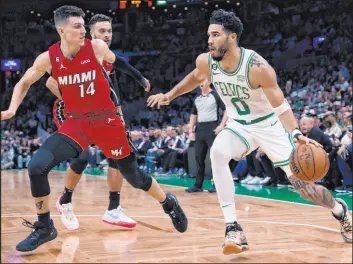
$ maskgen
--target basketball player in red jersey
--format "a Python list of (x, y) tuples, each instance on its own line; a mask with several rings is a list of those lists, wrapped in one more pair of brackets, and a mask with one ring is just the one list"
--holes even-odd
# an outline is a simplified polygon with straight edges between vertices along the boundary
[(102, 68), (103, 61), (114, 64), (117, 58), (104, 41), (97, 39), (89, 40), (85, 38), (84, 13), (81, 9), (74, 6), (62, 6), (54, 11), (54, 21), (61, 40), (36, 58), (33, 64), (15, 86), (9, 109), (1, 112), (1, 121), (13, 117), (28, 91), (29, 87), (48, 71), (58, 83), (66, 109), (67, 118), (56, 134), (51, 135), (37, 151), (30, 162), (28, 169), (32, 195), (34, 199), (39, 220), (33, 224), (25, 220), (24, 225), (34, 229), (27, 238), (15, 246), (18, 251), (31, 251), (43, 244), (56, 238), (58, 234), (50, 217), (49, 206), (49, 200), (50, 188), (48, 178), (48, 174), (51, 169), (62, 161), (77, 157), (85, 149), (91, 144), (96, 144), (104, 153), (107, 158), (116, 159), (121, 173), (132, 186), (143, 190), (160, 202), (165, 213), (169, 215), (175, 228), (180, 232), (185, 232), (187, 228), (187, 218), (176, 198), (173, 194), (164, 192), (155, 179), (139, 171), (135, 155), (132, 151), (127, 138), (124, 124), (116, 114), (116, 108), (110, 97), (110, 89), (108, 80)]
[[(73, 191), (81, 178), (83, 171), (87, 167), (89, 159), (89, 148), (85, 149), (78, 158), (71, 160), (65, 179), (65, 188), (62, 196), (59, 197), (56, 203), (56, 207), (61, 215), (61, 220), (65, 227), (70, 230), (75, 230), (79, 228), (79, 222), (74, 213), (72, 202), (72, 197)], [(108, 159), (109, 168), (108, 170), (107, 181), (109, 189), (109, 205), (102, 218), (103, 222), (128, 228), (132, 228), (136, 226), (136, 222), (125, 214), (120, 206), (120, 194), (123, 178), (113, 159)], [(107, 72), (112, 81), (111, 86), (111, 98), (118, 110), (118, 114), (122, 117), (120, 102), (118, 85), (115, 70), (118, 70), (127, 74), (134, 78), (142, 87), (146, 80), (139, 71), (134, 68), (122, 58), (120, 58), (121, 62), (114, 69), (112, 64), (108, 64), (105, 60), (103, 63), (104, 68)], [(92, 39), (100, 39), (104, 41), (110, 46), (112, 39), (112, 29), (111, 18), (102, 14), (96, 14), (89, 20), (90, 32)], [(54, 105), (53, 113), (55, 122), (59, 129), (66, 118), (64, 101), (58, 98)], [(59, 91), (57, 83), (51, 76), (47, 81), (47, 86), (52, 92)]]

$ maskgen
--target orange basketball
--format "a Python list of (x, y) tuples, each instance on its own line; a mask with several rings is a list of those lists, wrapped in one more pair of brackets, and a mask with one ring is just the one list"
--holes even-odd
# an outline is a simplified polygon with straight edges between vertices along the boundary
[(326, 154), (325, 150), (312, 144), (306, 145), (301, 143), (292, 153), (290, 157), (290, 168), (293, 174), (298, 178), (303, 181), (312, 183), (317, 181), (323, 178), (327, 174), (330, 164), (327, 153)]

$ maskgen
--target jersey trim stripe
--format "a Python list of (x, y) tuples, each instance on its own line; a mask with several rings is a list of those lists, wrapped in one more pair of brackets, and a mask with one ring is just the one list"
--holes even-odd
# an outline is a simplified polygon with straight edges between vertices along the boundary
[(212, 66), (212, 58), (210, 52), (209, 55), (209, 60), (208, 58), (209, 67), (211, 78), (211, 83), (213, 83), (213, 79)]
[[(273, 166), (276, 168), (277, 167), (285, 166), (289, 165), (290, 161), (290, 158), (289, 158), (286, 160), (275, 162), (273, 162)], [(286, 132), (288, 135), (288, 139), (293, 149), (291, 150), (294, 151), (296, 147), (295, 146), (295, 145), (292, 140), (291, 135), (291, 134), (286, 131)]]
[(83, 152), (83, 150), (86, 148), (83, 148), (81, 144), (73, 138), (65, 133), (61, 132), (62, 131), (58, 131), (56, 132), (64, 135), (68, 137), (78, 144), (81, 148)]
[(111, 91), (115, 97), (116, 103), (115, 104), (116, 106), (120, 106), (119, 98), (115, 92), (113, 88), (110, 88)]
[(291, 134), (287, 132), (288, 134), (288, 138), (293, 148), (293, 152), (295, 150), (296, 146), (293, 141), (292, 138)]
[(274, 168), (284, 166), (289, 165), (289, 160), (291, 159), (286, 160), (281, 162), (274, 162), (273, 164)]
[(246, 139), (237, 132), (232, 129), (228, 127), (223, 128), (226, 130), (228, 130), (238, 136), (243, 142), (246, 146), (247, 147), (247, 151), (242, 155), (242, 158), (246, 156), (247, 153), (250, 149), (250, 145)]
[(232, 119), (243, 125), (250, 125), (255, 124), (267, 119), (275, 114), (273, 113), (270, 114), (262, 117), (259, 117), (259, 118), (249, 121), (244, 120)]
[(236, 75), (241, 68), (244, 56), (245, 51), (244, 50), (242, 47), (240, 47), (241, 55), (239, 63), (235, 71), (233, 72), (227, 72), (221, 68), (220, 64), (217, 60), (216, 62), (218, 67), (219, 67), (220, 71), (226, 75), (231, 76)]

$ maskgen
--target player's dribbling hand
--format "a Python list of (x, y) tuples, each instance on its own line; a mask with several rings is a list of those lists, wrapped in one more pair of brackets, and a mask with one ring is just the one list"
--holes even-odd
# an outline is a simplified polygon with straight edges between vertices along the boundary
[(4, 111), (1, 111), (1, 120), (6, 120), (12, 118), (14, 115), (15, 117), (15, 112), (8, 110)]
[(147, 87), (146, 85), (146, 88), (144, 89), (145, 91), (146, 92), (150, 92), (151, 88), (149, 80), (145, 79)]
[(299, 137), (299, 144), (307, 144), (305, 145), (313, 144), (317, 147), (319, 147), (323, 148), (323, 146), (316, 141), (302, 135), (300, 136)]
[(169, 97), (165, 94), (159, 93), (160, 94), (152, 95), (147, 99), (148, 106), (150, 107), (154, 107), (157, 104), (159, 110), (161, 105), (169, 105), (170, 101)]

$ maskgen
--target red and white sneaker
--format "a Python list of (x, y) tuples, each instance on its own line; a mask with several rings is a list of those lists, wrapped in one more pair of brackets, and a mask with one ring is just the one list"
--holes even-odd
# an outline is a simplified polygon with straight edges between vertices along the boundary
[(56, 203), (56, 206), (58, 211), (61, 215), (61, 220), (64, 226), (69, 230), (73, 231), (79, 229), (79, 223), (74, 213), (72, 203), (64, 204), (60, 204), (60, 201), (62, 197), (59, 197)]
[(136, 222), (132, 219), (124, 214), (123, 210), (120, 206), (116, 209), (110, 210), (106, 210), (104, 215), (102, 219), (102, 221), (109, 224), (114, 225), (120, 226), (128, 228), (133, 228), (136, 226)]

